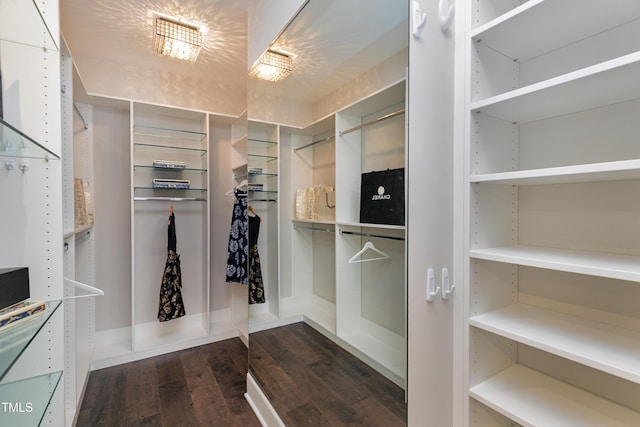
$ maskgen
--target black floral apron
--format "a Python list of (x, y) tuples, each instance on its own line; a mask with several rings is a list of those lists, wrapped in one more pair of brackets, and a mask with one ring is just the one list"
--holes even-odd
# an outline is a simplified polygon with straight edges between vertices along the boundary
[(235, 197), (229, 236), (226, 276), (226, 283), (236, 283), (247, 284), (247, 271), (248, 253), (247, 230), (248, 225), (247, 220), (247, 194), (234, 189)]
[(249, 270), (248, 274), (249, 284), (249, 304), (265, 303), (264, 287), (261, 269), (260, 259), (258, 249), (258, 241), (260, 224), (261, 220), (259, 216), (248, 216), (249, 226), (249, 230), (248, 234), (249, 240)]
[(181, 291), (182, 284), (180, 264), (180, 257), (176, 252), (177, 246), (175, 222), (175, 216), (172, 208), (168, 225), (168, 254), (161, 285), (160, 294), (160, 300), (158, 316), (158, 320), (161, 322), (167, 321), (181, 317), (185, 315), (185, 311)]

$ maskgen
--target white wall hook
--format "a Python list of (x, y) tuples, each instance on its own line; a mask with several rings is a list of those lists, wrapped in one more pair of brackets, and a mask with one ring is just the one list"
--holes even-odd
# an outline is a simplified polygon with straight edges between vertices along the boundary
[(439, 0), (439, 21), (441, 30), (444, 32), (450, 27), (453, 21), (454, 13), (454, 4), (449, 4), (449, 0)]
[(426, 301), (431, 303), (435, 298), (439, 292), (441, 288), (435, 286), (435, 277), (434, 270), (430, 267), (427, 271), (427, 278)]
[(450, 285), (450, 282), (447, 268), (443, 268), (442, 271), (442, 299), (444, 300), (448, 300), (450, 295), (453, 294), (453, 293), (455, 289), (455, 285)]
[(426, 13), (421, 12), (421, 7), (418, 1), (413, 1), (413, 13), (412, 17), (413, 23), (413, 36), (417, 38), (421, 38), (421, 33), (420, 28), (425, 24), (426, 20)]

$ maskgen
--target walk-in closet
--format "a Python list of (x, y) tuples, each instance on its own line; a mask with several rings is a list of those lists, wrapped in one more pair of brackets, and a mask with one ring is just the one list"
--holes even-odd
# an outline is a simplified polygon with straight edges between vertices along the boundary
[(640, 2), (631, 0), (167, 0), (89, 2), (85, 0), (0, 0), (0, 425), (67, 427), (93, 425), (329, 425), (468, 427), (537, 426), (640, 427), (640, 173)]

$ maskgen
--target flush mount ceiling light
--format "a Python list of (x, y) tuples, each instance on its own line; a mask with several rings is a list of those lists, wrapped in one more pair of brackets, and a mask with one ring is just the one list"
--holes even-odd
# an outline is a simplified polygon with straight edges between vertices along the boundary
[(276, 82), (285, 78), (292, 72), (292, 60), (290, 56), (284, 53), (269, 49), (261, 56), (251, 68), (249, 72), (250, 76), (269, 81)]
[(164, 17), (155, 17), (154, 32), (154, 51), (159, 54), (175, 58), (192, 62), (196, 61), (202, 45), (202, 33), (199, 27), (176, 20), (169, 19)]

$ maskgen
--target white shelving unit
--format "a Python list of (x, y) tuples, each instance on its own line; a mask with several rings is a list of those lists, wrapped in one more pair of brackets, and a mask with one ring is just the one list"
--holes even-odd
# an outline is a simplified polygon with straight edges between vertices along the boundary
[[(81, 84), (76, 85), (82, 90), (75, 104), (88, 125), (88, 130), (79, 129), (77, 135), (90, 134), (95, 153), (94, 167), (96, 224), (87, 239), (85, 231), (74, 238), (75, 231), (69, 233), (68, 240), (87, 242), (95, 237), (95, 256), (112, 260), (118, 266), (115, 271), (110, 263), (76, 259), (76, 270), (95, 268), (96, 286), (104, 291), (104, 296), (95, 300), (92, 314), (95, 319), (95, 348), (89, 367), (94, 370), (233, 337), (248, 338), (246, 286), (224, 283), (232, 201), (225, 193), (235, 185), (229, 172), (243, 156), (232, 149), (242, 146), (242, 135), (246, 135), (246, 119), (177, 107), (87, 94)], [(176, 217), (177, 251), (181, 258), (183, 286), (182, 292), (187, 316), (165, 322), (157, 320), (162, 272), (167, 258), (167, 222), (172, 204)], [(154, 189), (153, 178), (189, 180), (189, 188)], [(155, 167), (154, 160), (185, 162), (185, 168)], [(79, 162), (88, 161), (79, 151)]]
[(637, 78), (640, 61), (640, 4), (622, 1), (585, 3), (571, 0), (514, 2), (490, 0), (466, 4), (470, 19), (466, 31), (466, 116), (465, 239), (465, 346), (466, 380), (465, 425), (501, 426), (516, 423), (527, 426), (578, 425), (632, 426), (640, 423), (640, 404), (631, 397), (640, 394), (640, 372), (636, 366), (640, 356), (640, 317), (630, 302), (640, 299), (640, 252), (638, 245), (640, 203), (636, 195), (640, 187), (640, 147), (637, 142), (640, 89)]
[[(209, 159), (208, 118), (205, 113), (195, 112), (137, 103), (132, 103), (131, 113), (132, 151), (132, 275), (133, 351), (143, 353), (156, 351), (160, 348), (208, 339), (209, 334), (210, 316), (209, 305), (210, 297), (209, 236), (208, 171)], [(171, 205), (176, 216), (177, 252), (180, 256), (182, 275), (182, 294), (186, 315), (166, 322), (157, 322), (158, 304), (161, 274), (166, 260), (167, 242), (167, 221)], [(164, 189), (153, 188), (153, 180), (157, 178), (163, 178), (189, 181), (189, 189), (176, 188)], [(187, 167), (178, 169), (154, 167), (155, 160), (184, 162)]]
[[(84, 223), (80, 224), (77, 218), (75, 179), (80, 179), (89, 184), (89, 189), (93, 193), (93, 130), (90, 126), (92, 111), (91, 106), (84, 104), (75, 104), (73, 100), (73, 62), (64, 42), (62, 48), (61, 71), (63, 83), (62, 103), (63, 131), (62, 135), (64, 253), (64, 275), (66, 279), (91, 286), (95, 285), (96, 268), (94, 231), (93, 222), (89, 222), (88, 214)], [(65, 317), (65, 391), (66, 423), (71, 424), (76, 417), (89, 373), (95, 345), (95, 299), (86, 297), (92, 293), (79, 289), (65, 279), (64, 295), (67, 299), (64, 305)], [(93, 214), (93, 208), (83, 203), (88, 213)]]
[(59, 309), (63, 295), (63, 251), (62, 190), (60, 88), (60, 54), (58, 41), (57, 0), (39, 2), (0, 2), (0, 53), (2, 112), (0, 123), (0, 195), (3, 201), (0, 205), (1, 231), (4, 243), (0, 249), (0, 268), (29, 267), (30, 300), (47, 302), (44, 314), (2, 331), (0, 347), (0, 399), (3, 403), (1, 422), (8, 425), (63, 425), (65, 418), (65, 388), (63, 378), (65, 374), (65, 335), (63, 310)]

